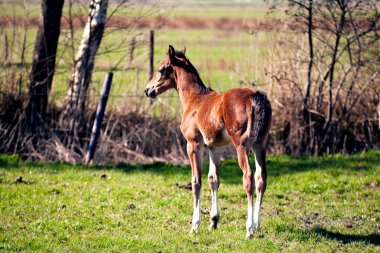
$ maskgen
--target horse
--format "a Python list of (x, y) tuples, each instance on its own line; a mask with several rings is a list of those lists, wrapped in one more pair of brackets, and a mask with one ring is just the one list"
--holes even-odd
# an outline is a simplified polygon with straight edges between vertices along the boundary
[[(202, 165), (203, 161), (203, 150), (208, 149), (210, 159), (208, 177), (208, 182), (212, 197), (212, 205), (210, 213), (210, 230), (216, 229), (220, 217), (218, 203), (218, 191), (220, 183), (219, 173), (220, 169), (220, 149), (232, 142), (237, 152), (238, 163), (243, 173), (243, 182), (248, 202), (248, 212), (246, 226), (246, 237), (251, 238), (256, 230), (260, 228), (260, 210), (264, 193), (267, 185), (266, 158), (266, 150), (271, 122), (272, 109), (269, 101), (265, 93), (248, 88), (232, 88), (221, 94), (205, 86), (200, 77), (198, 72), (185, 55), (186, 48), (178, 52), (170, 44), (168, 51), (160, 66), (146, 86), (145, 91), (146, 96), (153, 99), (167, 90), (173, 88), (177, 90), (183, 109), (182, 119), (180, 129), (187, 142), (187, 154), (191, 165), (192, 175), (192, 191), (194, 200), (191, 232), (196, 232), (201, 223), (201, 205), (200, 198)], [(253, 148), (256, 169), (254, 175), (249, 162), (249, 156), (251, 148)], [(255, 207), (253, 205), (254, 187), (256, 191)]]

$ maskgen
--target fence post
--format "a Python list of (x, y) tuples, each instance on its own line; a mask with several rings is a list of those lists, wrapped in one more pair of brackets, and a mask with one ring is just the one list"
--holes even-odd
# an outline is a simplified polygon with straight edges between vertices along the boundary
[(98, 106), (96, 114), (96, 117), (93, 125), (91, 137), (87, 152), (84, 159), (85, 164), (88, 165), (91, 161), (93, 158), (96, 149), (97, 143), (100, 133), (102, 123), (106, 106), (109, 94), (110, 89), (112, 82), (113, 74), (112, 72), (108, 72), (105, 78), (102, 88), (101, 97)]
[(152, 30), (150, 31), (149, 40), (149, 80), (153, 77), (154, 59), (154, 30)]
[(134, 57), (134, 52), (136, 45), (136, 38), (134, 37), (132, 37), (130, 44), (129, 59), (128, 67), (130, 67), (132, 64)]

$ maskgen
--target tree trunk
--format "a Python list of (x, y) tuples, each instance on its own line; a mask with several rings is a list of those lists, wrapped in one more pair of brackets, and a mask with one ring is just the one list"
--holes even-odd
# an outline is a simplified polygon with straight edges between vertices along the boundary
[(326, 121), (324, 125), (324, 136), (322, 144), (322, 150), (327, 150), (334, 147), (334, 141), (333, 137), (334, 137), (332, 126), (334, 104), (332, 99), (334, 82), (335, 65), (337, 61), (337, 55), (339, 50), (340, 42), (343, 33), (343, 29), (346, 21), (347, 6), (345, 1), (339, 2), (338, 0), (339, 9), (340, 13), (338, 26), (336, 30), (335, 45), (334, 43), (333, 52), (331, 58), (331, 62), (329, 66), (329, 82), (328, 105), (328, 109), (326, 117)]
[(74, 68), (69, 90), (66, 99), (66, 107), (62, 117), (69, 125), (70, 130), (75, 130), (82, 120), (84, 115), (87, 95), (87, 91), (89, 87), (94, 66), (94, 62), (104, 31), (106, 20), (106, 15), (108, 4), (108, 0), (92, 0), (89, 9), (89, 15), (87, 23), (83, 33), (83, 37), (78, 51), (75, 60)]
[(378, 111), (378, 128), (380, 131), (380, 97), (379, 97), (377, 109)]
[(336, 31), (336, 37), (335, 44), (333, 48), (333, 52), (330, 66), (329, 67), (329, 93), (328, 110), (326, 123), (325, 128), (328, 128), (331, 121), (333, 117), (333, 103), (332, 99), (334, 76), (335, 69), (335, 65), (337, 61), (337, 54), (339, 50), (340, 40), (342, 36), (343, 30), (344, 24), (345, 26), (346, 16), (346, 6), (344, 2), (343, 4), (339, 4), (340, 8), (340, 15), (339, 24)]
[(56, 55), (58, 40), (60, 32), (60, 22), (64, 0), (43, 0), (41, 5), (42, 9), (42, 15), (38, 31), (34, 52), (33, 61), (29, 78), (29, 99), (26, 106), (26, 125), (28, 128), (33, 130), (37, 127), (45, 120), (49, 93), (54, 75)]
[(309, 56), (309, 62), (307, 76), (307, 82), (305, 88), (305, 94), (303, 100), (303, 125), (306, 125), (305, 132), (305, 145), (304, 149), (311, 153), (312, 145), (311, 140), (312, 132), (311, 134), (310, 113), (310, 91), (312, 84), (312, 74), (314, 58), (313, 35), (313, 0), (309, 0), (309, 4), (307, 8), (307, 21), (308, 31), (307, 29), (308, 34)]

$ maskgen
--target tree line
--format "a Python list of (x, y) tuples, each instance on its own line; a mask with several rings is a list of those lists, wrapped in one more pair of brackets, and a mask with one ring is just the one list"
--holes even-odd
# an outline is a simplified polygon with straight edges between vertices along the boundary
[[(25, 111), (26, 126), (31, 130), (35, 130), (45, 121), (48, 102), (49, 92), (51, 88), (54, 75), (57, 50), (58, 40), (60, 32), (60, 23), (64, 0), (42, 0), (41, 8), (42, 12), (41, 18), (36, 40), (32, 66), (29, 78), (29, 99)], [(80, 45), (76, 56), (69, 88), (65, 102), (65, 108), (60, 119), (61, 124), (66, 124), (72, 132), (77, 131), (84, 116), (87, 93), (91, 80), (96, 55), (103, 36), (107, 16), (108, 0), (90, 0), (88, 19), (85, 27)]]

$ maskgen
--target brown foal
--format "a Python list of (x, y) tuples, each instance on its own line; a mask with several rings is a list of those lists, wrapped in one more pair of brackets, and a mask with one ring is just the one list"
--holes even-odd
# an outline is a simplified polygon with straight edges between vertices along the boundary
[[(260, 226), (260, 209), (266, 186), (267, 176), (265, 163), (268, 134), (270, 128), (272, 111), (269, 101), (264, 93), (247, 88), (233, 88), (221, 94), (205, 87), (196, 69), (185, 56), (185, 50), (177, 51), (170, 45), (168, 53), (155, 74), (146, 87), (145, 92), (148, 97), (154, 98), (168, 89), (173, 88), (177, 90), (184, 110), (180, 129), (187, 142), (187, 153), (192, 167), (192, 189), (194, 197), (194, 208), (191, 231), (194, 232), (199, 228), (201, 221), (200, 197), (203, 150), (208, 148), (210, 163), (208, 178), (209, 186), (212, 192), (212, 206), (210, 214), (210, 229), (217, 228), (219, 217), (218, 199), (217, 194), (220, 182), (219, 177), (220, 155), (219, 148), (232, 143), (236, 149), (240, 168), (243, 172), (243, 182), (248, 200), (248, 216), (246, 225), (247, 237), (251, 237)], [(249, 161), (249, 154), (252, 147), (254, 152), (256, 172), (253, 174)], [(255, 206), (253, 206), (253, 192), (256, 188), (256, 199)]]

